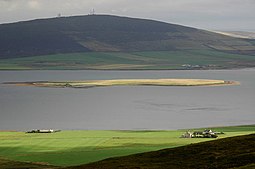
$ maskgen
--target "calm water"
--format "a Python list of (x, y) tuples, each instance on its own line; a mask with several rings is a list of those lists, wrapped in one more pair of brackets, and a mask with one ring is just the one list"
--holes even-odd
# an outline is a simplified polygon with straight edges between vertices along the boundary
[(0, 84), (0, 130), (24, 130), (40, 128), (69, 129), (173, 129), (232, 125), (255, 124), (255, 69), (246, 70), (194, 71), (0, 71), (0, 82), (17, 81), (58, 80), (112, 79), (119, 78), (198, 78), (219, 79), (241, 81), (241, 86), (188, 87), (155, 87), (151, 86), (107, 87), (85, 89), (53, 88), (19, 87)]

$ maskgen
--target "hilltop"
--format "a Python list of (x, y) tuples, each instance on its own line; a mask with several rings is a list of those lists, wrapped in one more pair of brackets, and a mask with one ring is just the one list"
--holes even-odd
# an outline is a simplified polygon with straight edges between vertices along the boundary
[(204, 30), (179, 25), (144, 19), (133, 18), (105, 15), (85, 15), (83, 16), (62, 17), (56, 18), (40, 19), (0, 25), (0, 58), (1, 60), (0, 69), (103, 69), (180, 69), (182, 65), (189, 65), (184, 68), (205, 68), (253, 67), (255, 64), (255, 40), (236, 38)]

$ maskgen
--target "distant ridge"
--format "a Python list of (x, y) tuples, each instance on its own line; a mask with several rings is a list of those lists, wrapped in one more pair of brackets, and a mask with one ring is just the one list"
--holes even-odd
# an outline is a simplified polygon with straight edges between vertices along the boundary
[(151, 20), (123, 17), (107, 15), (86, 15), (84, 16), (76, 16), (34, 20), (0, 25), (0, 58), (15, 58), (19, 57), (43, 55), (62, 53), (89, 52), (118, 52), (147, 51), (175, 51), (187, 49), (210, 49), (233, 53), (250, 54), (254, 55), (255, 47), (255, 42), (251, 40), (230, 37), (215, 33), (188, 27)]
[(214, 31), (215, 33), (219, 33), (225, 35), (234, 37), (239, 38), (251, 39), (255, 39), (255, 32), (239, 31)]

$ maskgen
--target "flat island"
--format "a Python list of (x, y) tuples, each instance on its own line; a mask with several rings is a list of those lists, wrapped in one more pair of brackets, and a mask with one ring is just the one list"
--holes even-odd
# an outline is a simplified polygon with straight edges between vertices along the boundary
[(46, 81), (24, 82), (9, 82), (4, 84), (12, 84), (20, 86), (31, 86), (42, 87), (46, 87), (71, 88), (87, 88), (96, 87), (117, 86), (147, 86), (145, 85), (152, 86), (209, 86), (230, 85), (236, 85), (240, 83), (233, 81), (218, 80), (200, 79), (116, 79), (112, 80), (95, 80), (73, 81)]

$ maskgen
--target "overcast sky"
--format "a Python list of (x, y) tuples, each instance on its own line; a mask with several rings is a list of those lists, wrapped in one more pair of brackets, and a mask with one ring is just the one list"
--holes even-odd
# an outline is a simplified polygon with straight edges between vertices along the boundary
[(96, 14), (106, 14), (153, 19), (173, 23), (211, 30), (236, 30), (255, 31), (255, 0), (0, 0), (0, 23), (5, 23), (41, 18), (56, 17), (59, 12), (63, 16), (87, 15), (91, 9), (95, 9)]

